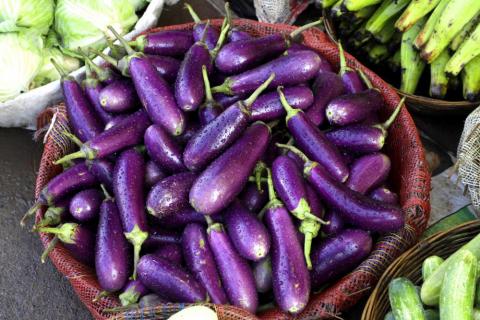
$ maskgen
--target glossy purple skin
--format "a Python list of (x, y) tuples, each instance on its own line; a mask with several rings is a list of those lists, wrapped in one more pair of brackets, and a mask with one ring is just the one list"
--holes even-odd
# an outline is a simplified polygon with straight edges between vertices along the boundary
[(269, 253), (270, 247), (270, 236), (266, 228), (256, 215), (246, 209), (238, 200), (234, 200), (232, 204), (224, 211), (224, 224), (228, 232), (230, 238), (238, 253), (244, 258), (251, 261), (257, 261), (265, 257)]
[(114, 193), (123, 226), (124, 232), (127, 233), (131, 232), (136, 225), (143, 231), (147, 231), (148, 229), (146, 220), (144, 194), (143, 190), (144, 186), (145, 163), (142, 155), (134, 149), (129, 149), (122, 152), (117, 159), (114, 171), (113, 179)]
[(181, 266), (183, 262), (183, 259), (182, 248), (180, 244), (168, 243), (159, 246), (152, 254), (153, 254), (175, 264), (179, 266)]
[(305, 186), (307, 196), (307, 200), (311, 210), (311, 213), (320, 218), (323, 218), (325, 211), (325, 209), (318, 196), (314, 189), (307, 183)]
[(62, 242), (62, 244), (72, 255), (76, 260), (89, 266), (93, 266), (95, 262), (95, 234), (88, 228), (82, 225), (78, 225), (74, 232), (73, 239), (74, 243), (66, 243)]
[(189, 199), (192, 206), (196, 211), (206, 214), (213, 214), (218, 212), (225, 208), (243, 189), (258, 160), (261, 158), (267, 147), (270, 139), (270, 129), (263, 123), (253, 123), (235, 143), (213, 162), (202, 172), (193, 185), (190, 191)]
[(74, 134), (83, 142), (90, 140), (100, 134), (103, 130), (103, 123), (97, 115), (94, 109), (90, 104), (81, 87), (76, 80), (67, 78), (62, 81), (62, 86), (63, 94), (67, 111), (68, 120)]
[[(279, 118), (285, 115), (285, 110), (281, 104), (277, 90), (260, 95), (251, 106), (251, 121), (271, 121)], [(314, 101), (314, 97), (312, 92), (308, 86), (296, 86), (294, 87), (285, 88), (283, 91), (289, 105), (295, 108), (304, 110), (310, 107)]]
[(178, 211), (174, 214), (161, 219), (159, 223), (162, 227), (175, 229), (182, 228), (188, 224), (193, 223), (206, 224), (205, 217), (202, 213), (196, 212), (193, 208), (188, 207)]
[(113, 189), (113, 176), (114, 164), (108, 160), (104, 159), (96, 159), (92, 160), (87, 160), (86, 163), (90, 172), (97, 178), (97, 180), (107, 188), (107, 190), (112, 191)]
[(158, 227), (150, 227), (149, 234), (148, 238), (145, 240), (144, 245), (147, 248), (155, 248), (159, 247), (164, 244), (180, 244), (182, 238), (181, 234), (175, 231), (163, 229)]
[(202, 169), (221, 154), (226, 149), (240, 137), (249, 123), (249, 117), (248, 113), (245, 109), (243, 102), (238, 102), (229, 107), (210, 123), (202, 128), (190, 139), (185, 148), (183, 154), (183, 162), (188, 169), (194, 171)]
[(258, 306), (258, 295), (256, 291), (255, 280), (251, 269), (246, 260), (238, 254), (226, 232), (223, 228), (221, 224), (213, 224), (208, 228), (207, 233), (208, 242), (212, 251), (222, 282), (224, 289), (231, 304), (242, 308), (254, 314)]
[(274, 188), (278, 196), (289, 211), (293, 211), (298, 208), (302, 199), (307, 201), (307, 193), (304, 179), (301, 171), (295, 162), (295, 161), (285, 155), (281, 155), (275, 159), (272, 165), (272, 176)]
[(275, 77), (268, 87), (271, 89), (281, 86), (292, 86), (304, 83), (315, 77), (320, 65), (321, 58), (314, 51), (299, 51), (277, 58), (255, 68), (230, 77), (225, 80), (231, 94), (235, 95), (253, 92), (257, 88), (273, 73), (275, 73)]
[(72, 216), (77, 220), (83, 222), (91, 220), (97, 217), (103, 200), (103, 194), (99, 190), (95, 189), (87, 189), (81, 191), (72, 197), (69, 205), (69, 209)]
[(330, 101), (326, 109), (326, 115), (328, 120), (332, 125), (341, 126), (362, 122), (368, 117), (368, 115), (379, 110), (384, 104), (384, 100), (382, 95), (377, 89), (369, 89), (358, 93), (346, 94), (338, 97)]
[(170, 176), (162, 180), (153, 187), (148, 194), (147, 199), (147, 211), (152, 215), (160, 219), (172, 215), (188, 206), (188, 197), (190, 189), (197, 177), (195, 173), (185, 172)]
[(370, 198), (375, 200), (378, 201), (391, 204), (398, 204), (398, 195), (385, 187), (381, 187), (374, 189), (369, 195)]
[(164, 170), (171, 172), (179, 172), (187, 170), (182, 161), (182, 151), (180, 147), (172, 137), (159, 125), (153, 124), (145, 131), (144, 139), (144, 143), (148, 154), (153, 161)]
[(286, 156), (293, 160), (301, 170), (304, 166), (304, 162), (299, 156), (294, 153), (290, 151), (287, 151)]
[(272, 267), (270, 255), (269, 255), (264, 258), (258, 261), (252, 263), (252, 269), (254, 276), (256, 284), (257, 291), (260, 293), (266, 293), (272, 289)]
[(268, 193), (265, 188), (261, 191), (259, 191), (255, 183), (249, 183), (244, 189), (239, 197), (240, 201), (245, 207), (245, 208), (254, 213), (258, 213), (268, 202)]
[(324, 217), (324, 220), (329, 222), (330, 223), (324, 226), (323, 226), (322, 230), (325, 234), (329, 236), (334, 235), (338, 233), (342, 230), (343, 230), (345, 225), (344, 222), (343, 218), (341, 216), (337, 211), (333, 210), (327, 210)]
[(228, 304), (228, 299), (221, 283), (220, 276), (217, 269), (212, 251), (208, 242), (206, 228), (202, 225), (193, 223), (187, 225), (184, 230), (182, 237), (182, 247), (186, 265), (196, 278), (203, 286), (206, 290), (213, 303), (218, 304)]
[(243, 99), (245, 97), (241, 95), (239, 96), (232, 96), (220, 93), (215, 93), (214, 95), (213, 93), (213, 98), (225, 109), (239, 101)]
[(144, 44), (143, 52), (154, 55), (171, 56), (180, 56), (185, 54), (194, 43), (192, 32), (190, 31), (168, 30), (170, 31), (162, 31), (154, 33), (150, 33), (144, 36), (145, 46)]
[(197, 109), (203, 101), (205, 97), (205, 89), (202, 74), (202, 66), (205, 65), (209, 69), (211, 65), (211, 58), (209, 50), (204, 43), (197, 42), (190, 48), (182, 62), (175, 82), (175, 97), (178, 107), (185, 111), (192, 111)]
[(185, 146), (192, 137), (199, 131), (201, 126), (200, 126), (199, 122), (195, 119), (188, 119), (186, 127), (184, 131), (180, 136), (174, 138), (183, 146)]
[(104, 87), (100, 93), (99, 98), (101, 106), (108, 112), (115, 113), (122, 113), (132, 111), (138, 107), (138, 100), (136, 92), (134, 87), (131, 81), (127, 79), (120, 79)]
[(384, 183), (388, 177), (391, 167), (391, 161), (387, 155), (380, 153), (375, 153), (373, 154), (369, 154), (355, 160), (351, 166), (350, 175), (345, 185), (351, 189), (360, 193), (365, 194)]
[(104, 130), (108, 130), (114, 126), (120, 123), (126, 118), (130, 115), (128, 114), (118, 114), (112, 118), (107, 122), (105, 124)]
[(368, 232), (357, 229), (345, 229), (335, 236), (331, 238), (323, 239), (313, 249), (311, 254), (313, 267), (311, 272), (312, 286), (315, 290), (320, 288), (323, 284), (336, 279), (350, 271), (354, 268), (368, 256), (372, 248), (372, 239)]
[(86, 143), (83, 147), (93, 150), (95, 154), (95, 158), (102, 158), (110, 155), (123, 149), (137, 145), (143, 140), (143, 136), (145, 131), (151, 123), (145, 111), (140, 110), (125, 118), (116, 125), (105, 131)]
[(130, 270), (130, 259), (129, 255), (130, 249), (129, 245), (123, 233), (122, 224), (117, 206), (113, 199), (107, 199), (101, 204), (100, 213), (100, 217), (97, 230), (95, 253), (95, 267), (97, 278), (102, 289), (110, 292), (114, 292), (123, 288), (127, 282)]
[(233, 42), (247, 40), (252, 38), (252, 36), (248, 33), (244, 31), (242, 31), (237, 28), (231, 28), (227, 36), (228, 42)]
[(345, 93), (345, 89), (342, 81), (340, 77), (335, 73), (326, 71), (326, 72), (319, 73), (313, 85), (312, 86), (312, 90), (315, 98), (313, 104), (306, 112), (309, 120), (317, 126), (323, 124), (326, 118), (325, 109), (326, 111), (327, 106), (331, 100)]
[[(209, 50), (213, 50), (215, 47), (218, 41), (220, 34), (219, 30), (213, 26), (209, 25), (206, 34), (205, 39), (205, 43), (208, 49)], [(206, 23), (196, 23), (193, 29), (193, 38), (195, 42), (197, 42), (201, 41), (203, 36), (206, 25)]]
[(346, 92), (352, 94), (361, 92), (367, 89), (364, 83), (357, 72), (354, 70), (349, 70), (342, 74), (341, 76)]
[(376, 231), (383, 233), (396, 231), (403, 227), (404, 223), (403, 211), (399, 207), (380, 203), (369, 198), (357, 192), (351, 190), (347, 187), (331, 177), (329, 173), (321, 166), (317, 164), (307, 168), (305, 175), (312, 186), (323, 201), (333, 210), (338, 211), (341, 215), (345, 222), (359, 227), (365, 230)]
[(148, 188), (150, 188), (161, 180), (166, 177), (166, 173), (153, 161), (149, 159), (146, 163), (145, 172), (145, 183)]
[(279, 55), (288, 48), (288, 42), (285, 35), (280, 34), (269, 35), (240, 41), (232, 42), (225, 44), (219, 52), (215, 60), (215, 64), (218, 70), (226, 74), (237, 74), (257, 66), (269, 58)]
[(272, 249), (271, 253), (272, 269), (273, 291), (276, 303), (282, 311), (295, 314), (303, 310), (308, 302), (310, 294), (310, 276), (306, 265), (302, 247), (298, 239), (297, 232), (289, 213), (284, 206), (280, 205), (268, 209), (265, 213), (264, 220), (270, 233), (272, 240)]
[(170, 57), (166, 56), (154, 55), (148, 55), (148, 58), (153, 65), (161, 76), (169, 83), (174, 82), (177, 76), (180, 66), (181, 62), (177, 59)]
[(349, 152), (362, 153), (367, 153), (378, 152), (383, 148), (385, 141), (385, 134), (381, 129), (368, 125), (359, 124), (344, 127), (332, 130), (325, 133), (326, 138), (338, 147)]
[[(140, 299), (145, 296), (150, 292), (146, 286), (139, 280), (128, 280), (128, 281), (124, 288), (123, 287), (123, 292), (131, 292), (136, 294), (139, 299)], [(123, 301), (122, 304), (123, 306)]]
[(152, 291), (166, 298), (171, 302), (190, 302), (190, 303), (206, 301), (207, 295), (204, 288), (198, 283), (192, 275), (177, 265), (167, 260), (152, 254), (141, 256), (138, 266), (138, 279), (148, 288)]
[(57, 201), (69, 194), (81, 189), (91, 187), (98, 183), (97, 179), (89, 170), (86, 164), (84, 162), (77, 164), (54, 177), (48, 183), (42, 190), (38, 200), (39, 204), (52, 205)]
[(96, 113), (103, 123), (105, 125), (115, 117), (109, 113), (101, 106), (99, 97), (100, 93), (104, 86), (97, 81), (95, 84), (90, 84), (86, 83), (84, 90), (87, 97), (91, 105), (94, 109)]
[(292, 43), (288, 48), (288, 52), (302, 51), (307, 50), (311, 50), (310, 48), (302, 44), (298, 43)]
[(219, 116), (224, 110), (224, 109), (220, 104), (215, 101), (206, 101), (205, 103), (201, 105), (198, 111), (198, 115), (200, 124), (202, 126), (204, 126), (211, 122)]
[(174, 95), (170, 86), (162, 77), (146, 57), (132, 57), (129, 62), (129, 70), (139, 98), (150, 117), (153, 122), (162, 126), (169, 133), (174, 136), (178, 136), (184, 131), (186, 123), (184, 114), (177, 105)]
[(296, 115), (287, 119), (287, 126), (289, 131), (294, 139), (296, 144), (308, 157), (324, 166), (332, 176), (337, 180), (343, 182), (348, 178), (349, 172), (349, 168), (345, 163), (341, 153), (325, 136), (309, 119), (309, 115), (299, 111)]

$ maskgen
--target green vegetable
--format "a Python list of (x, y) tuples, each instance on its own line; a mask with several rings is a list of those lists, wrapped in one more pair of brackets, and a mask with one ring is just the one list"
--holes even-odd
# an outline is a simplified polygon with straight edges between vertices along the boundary
[(425, 313), (425, 320), (439, 320), (439, 312), (437, 310), (431, 309), (426, 309), (424, 315)]
[(24, 92), (27, 91), (32, 81), (39, 69), (42, 57), (43, 42), (39, 34), (28, 32), (22, 32), (18, 33), (1, 33), (0, 36), (0, 91), (0, 103), (11, 99)]
[(53, 21), (54, 4), (54, 0), (2, 0), (0, 3), (0, 32), (14, 32), (23, 30), (27, 28), (31, 28), (42, 34), (46, 34), (48, 32), (49, 28)]
[(100, 49), (106, 46), (105, 34), (112, 35), (107, 27), (112, 26), (115, 30), (121, 34), (126, 34), (129, 29), (134, 25), (137, 20), (135, 13), (135, 9), (130, 0), (58, 0), (55, 12), (55, 30), (60, 36), (63, 47), (70, 50), (85, 49), (89, 47)]
[(409, 280), (405, 278), (397, 278), (390, 281), (388, 293), (393, 314), (395, 319), (404, 320), (425, 320), (424, 310), (418, 294), (413, 283)]
[(445, 260), (438, 256), (431, 256), (424, 260), (424, 261), (422, 265), (422, 277), (424, 281), (444, 262), (444, 261)]
[(401, 53), (401, 71), (402, 75), (401, 80), (401, 85), (400, 89), (404, 92), (411, 94), (415, 92), (422, 73), (426, 63), (422, 60), (418, 51), (413, 48), (413, 41), (421, 29), (425, 22), (426, 18), (424, 17), (419, 20), (415, 25), (402, 34)]

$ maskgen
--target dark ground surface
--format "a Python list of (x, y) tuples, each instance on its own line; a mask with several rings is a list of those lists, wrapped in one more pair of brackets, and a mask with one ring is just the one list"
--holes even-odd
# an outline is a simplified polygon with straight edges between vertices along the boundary
[[(19, 220), (22, 215), (33, 202), (35, 176), (37, 171), (42, 150), (42, 144), (32, 141), (32, 132), (20, 129), (0, 129), (0, 214), (1, 218), (0, 229), (0, 264), (1, 268), (0, 285), (0, 320), (9, 319), (29, 319), (33, 320), (48, 319), (60, 319), (71, 320), (91, 319), (91, 316), (76, 296), (66, 279), (58, 273), (49, 261), (43, 265), (38, 261), (43, 248), (36, 235), (21, 229), (19, 225)], [(422, 117), (416, 117), (416, 121), (423, 131), (435, 140), (442, 149), (454, 152), (462, 126), (463, 120), (441, 119)], [(165, 9), (161, 19), (161, 24), (171, 24), (191, 21), (188, 15), (179, 4), (174, 7)], [(189, 1), (202, 17), (214, 17), (219, 15), (206, 1)], [(361, 306), (350, 313), (350, 319), (359, 319), (361, 312)]]

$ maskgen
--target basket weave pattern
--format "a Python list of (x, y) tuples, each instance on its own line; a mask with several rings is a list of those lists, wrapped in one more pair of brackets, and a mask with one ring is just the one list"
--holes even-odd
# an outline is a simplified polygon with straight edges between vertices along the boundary
[[(429, 204), (430, 178), (425, 160), (422, 145), (412, 119), (404, 107), (390, 130), (384, 152), (392, 159), (391, 187), (399, 194), (400, 201), (406, 217), (406, 227), (398, 232), (384, 236), (378, 240), (370, 256), (352, 272), (318, 294), (312, 294), (310, 302), (307, 307), (296, 319), (326, 319), (334, 317), (353, 305), (373, 288), (381, 275), (394, 259), (415, 243), (419, 235), (425, 230), (429, 216)], [(95, 303), (91, 301), (101, 290), (96, 280), (94, 271), (76, 261), (62, 246), (58, 245), (50, 254), (51, 259), (59, 271), (68, 278), (77, 294), (96, 319), (106, 319), (111, 315), (101, 312), (105, 308), (117, 306), (119, 301), (115, 298), (105, 298)], [(53, 165), (53, 161), (72, 150), (72, 145), (58, 134), (69, 126), (64, 107), (60, 106), (52, 129), (46, 143), (36, 184), (36, 198), (49, 180), (59, 172), (60, 168)], [(347, 54), (346, 58), (349, 66), (363, 70), (373, 83), (383, 94), (386, 105), (379, 115), (385, 120), (399, 102), (399, 97), (392, 88), (351, 56)], [(338, 67), (338, 51), (336, 46), (328, 39), (327, 35), (317, 30), (310, 30), (303, 33), (303, 43), (318, 52), (333, 65)], [(217, 306), (206, 304), (216, 310), (220, 319), (289, 319), (294, 318), (275, 309), (254, 316), (243, 310), (230, 306)], [(131, 311), (116, 315), (113, 319), (165, 319), (174, 312), (182, 309), (187, 305), (171, 303), (153, 308)], [(295, 27), (284, 25), (275, 25), (239, 18), (235, 23), (237, 27), (255, 36), (259, 36), (281, 32), (291, 32)], [(151, 31), (168, 30), (186, 30), (194, 27), (191, 23), (155, 29)], [(40, 237), (45, 247), (50, 242), (51, 236), (42, 233)], [(223, 20), (211, 20), (212, 25), (219, 27)], [(37, 219), (41, 218), (44, 212), (40, 209), (37, 213)]]

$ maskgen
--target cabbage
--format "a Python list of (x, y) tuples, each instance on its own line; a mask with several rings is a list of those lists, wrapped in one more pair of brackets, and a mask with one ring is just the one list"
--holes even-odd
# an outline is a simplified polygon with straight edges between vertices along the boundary
[(104, 33), (113, 38), (107, 27), (110, 25), (121, 34), (127, 33), (137, 20), (134, 8), (130, 0), (58, 0), (55, 12), (55, 29), (61, 39), (63, 47), (70, 50), (84, 49), (91, 47), (98, 49), (102, 49), (106, 43), (104, 37)]
[(42, 34), (46, 34), (53, 21), (54, 5), (54, 0), (0, 0), (0, 32), (11, 32), (18, 31), (24, 28), (30, 28), (35, 29), (35, 31)]
[(129, 1), (134, 7), (135, 11), (138, 11), (144, 8), (148, 3), (148, 1), (146, 0), (129, 0)]
[(0, 103), (15, 97), (21, 93), (27, 91), (32, 80), (38, 72), (42, 59), (43, 40), (37, 33), (25, 32), (19, 33), (4, 33), (0, 34), (0, 89)]

